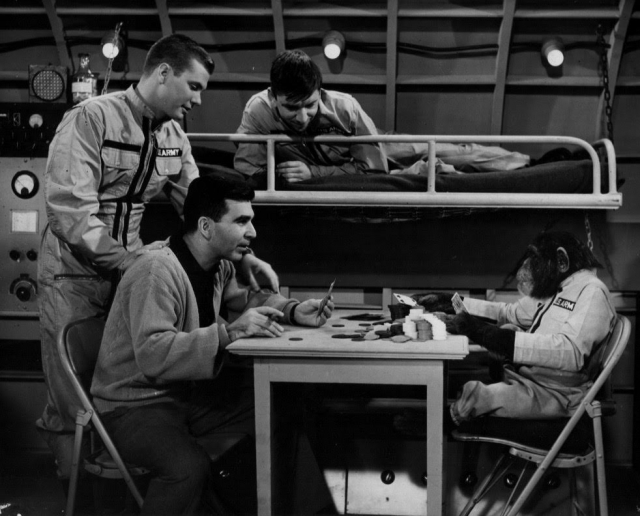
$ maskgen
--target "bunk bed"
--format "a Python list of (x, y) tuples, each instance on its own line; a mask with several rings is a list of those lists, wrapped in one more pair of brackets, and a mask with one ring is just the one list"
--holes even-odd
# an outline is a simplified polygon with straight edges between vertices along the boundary
[[(348, 206), (462, 208), (531, 208), (618, 209), (622, 204), (622, 195), (618, 191), (615, 151), (611, 141), (604, 138), (591, 144), (579, 138), (558, 136), (479, 136), (387, 135), (347, 137), (343, 136), (324, 136), (313, 138), (314, 143), (373, 143), (378, 142), (401, 143), (429, 143), (428, 169), (426, 175), (404, 175), (376, 174), (323, 177), (286, 185), (279, 181), (275, 172), (275, 146), (281, 143), (310, 139), (281, 135), (257, 135), (188, 133), (194, 149), (200, 142), (264, 143), (267, 148), (267, 167), (266, 184), (258, 185), (254, 204), (288, 206)], [(514, 144), (538, 144), (576, 148), (583, 159), (568, 159), (543, 163), (508, 171), (492, 171), (469, 174), (436, 174), (435, 143), (468, 143), (505, 145)], [(217, 163), (201, 161), (199, 165), (219, 169), (229, 168)]]

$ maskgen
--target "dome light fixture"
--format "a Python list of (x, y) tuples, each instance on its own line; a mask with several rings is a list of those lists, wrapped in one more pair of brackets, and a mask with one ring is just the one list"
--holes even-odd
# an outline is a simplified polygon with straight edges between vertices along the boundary
[(345, 49), (345, 39), (342, 33), (332, 30), (326, 33), (323, 38), (322, 43), (324, 55), (331, 60), (335, 60), (341, 55), (342, 55)]
[(561, 38), (557, 37), (545, 41), (541, 51), (544, 58), (549, 65), (553, 67), (559, 67), (564, 61), (564, 51), (565, 47)]
[(115, 30), (110, 31), (102, 38), (101, 43), (102, 52), (105, 57), (109, 59), (115, 59), (124, 48), (124, 41), (120, 34), (122, 26), (122, 21), (117, 25)]

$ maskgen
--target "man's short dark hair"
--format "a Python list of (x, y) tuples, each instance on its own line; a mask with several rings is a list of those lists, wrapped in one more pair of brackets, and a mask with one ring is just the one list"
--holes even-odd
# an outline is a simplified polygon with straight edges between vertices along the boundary
[(213, 73), (215, 66), (213, 60), (206, 50), (200, 46), (197, 42), (187, 36), (180, 34), (173, 34), (162, 38), (153, 44), (146, 57), (143, 69), (143, 74), (148, 75), (154, 71), (160, 64), (165, 63), (169, 64), (172, 68), (176, 76), (179, 76), (185, 71), (190, 68), (194, 59), (203, 65), (210, 75)]
[(251, 202), (256, 194), (253, 189), (245, 180), (227, 175), (212, 175), (198, 177), (190, 184), (183, 208), (184, 224), (184, 232), (188, 233), (197, 230), (199, 217), (208, 217), (215, 221), (219, 221), (228, 211), (226, 200)]
[(270, 73), (271, 90), (274, 96), (281, 95), (290, 100), (295, 102), (299, 102), (306, 99), (322, 87), (322, 74), (319, 68), (306, 53), (300, 50), (288, 50), (279, 54), (273, 62)]

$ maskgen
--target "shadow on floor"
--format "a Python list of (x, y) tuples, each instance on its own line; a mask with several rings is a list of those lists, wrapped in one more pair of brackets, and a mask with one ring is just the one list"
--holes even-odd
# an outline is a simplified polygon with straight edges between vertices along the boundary
[[(64, 514), (65, 498), (61, 485), (56, 478), (53, 460), (50, 454), (42, 450), (1, 457), (0, 462), (0, 515), (5, 516), (59, 516)], [(608, 466), (607, 471), (608, 496), (610, 516), (632, 516), (640, 514), (640, 478), (630, 467)], [(100, 516), (117, 513), (113, 507), (99, 512)], [(120, 487), (115, 488), (115, 493), (127, 493), (123, 483)], [(125, 514), (130, 512), (125, 509)]]

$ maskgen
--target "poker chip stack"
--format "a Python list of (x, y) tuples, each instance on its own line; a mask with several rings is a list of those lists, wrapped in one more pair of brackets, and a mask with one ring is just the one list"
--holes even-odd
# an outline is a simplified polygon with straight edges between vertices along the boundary
[(422, 317), (431, 324), (432, 336), (432, 340), (446, 340), (447, 336), (446, 328), (446, 324), (442, 320), (438, 319), (435, 315), (431, 314), (426, 314)]
[(432, 326), (430, 322), (423, 318), (416, 322), (417, 336), (417, 340), (422, 342), (434, 339), (433, 338)]
[(413, 339), (417, 339), (418, 335), (416, 326), (416, 322), (415, 322), (407, 317), (404, 322), (402, 326), (403, 331), (404, 335), (409, 337)]
[(405, 321), (402, 326), (403, 332), (405, 336), (409, 337), (414, 340), (418, 338), (418, 333), (417, 329), (416, 324), (423, 320), (422, 318), (424, 314), (424, 308), (420, 307), (415, 308), (411, 308), (409, 314), (405, 319)]

